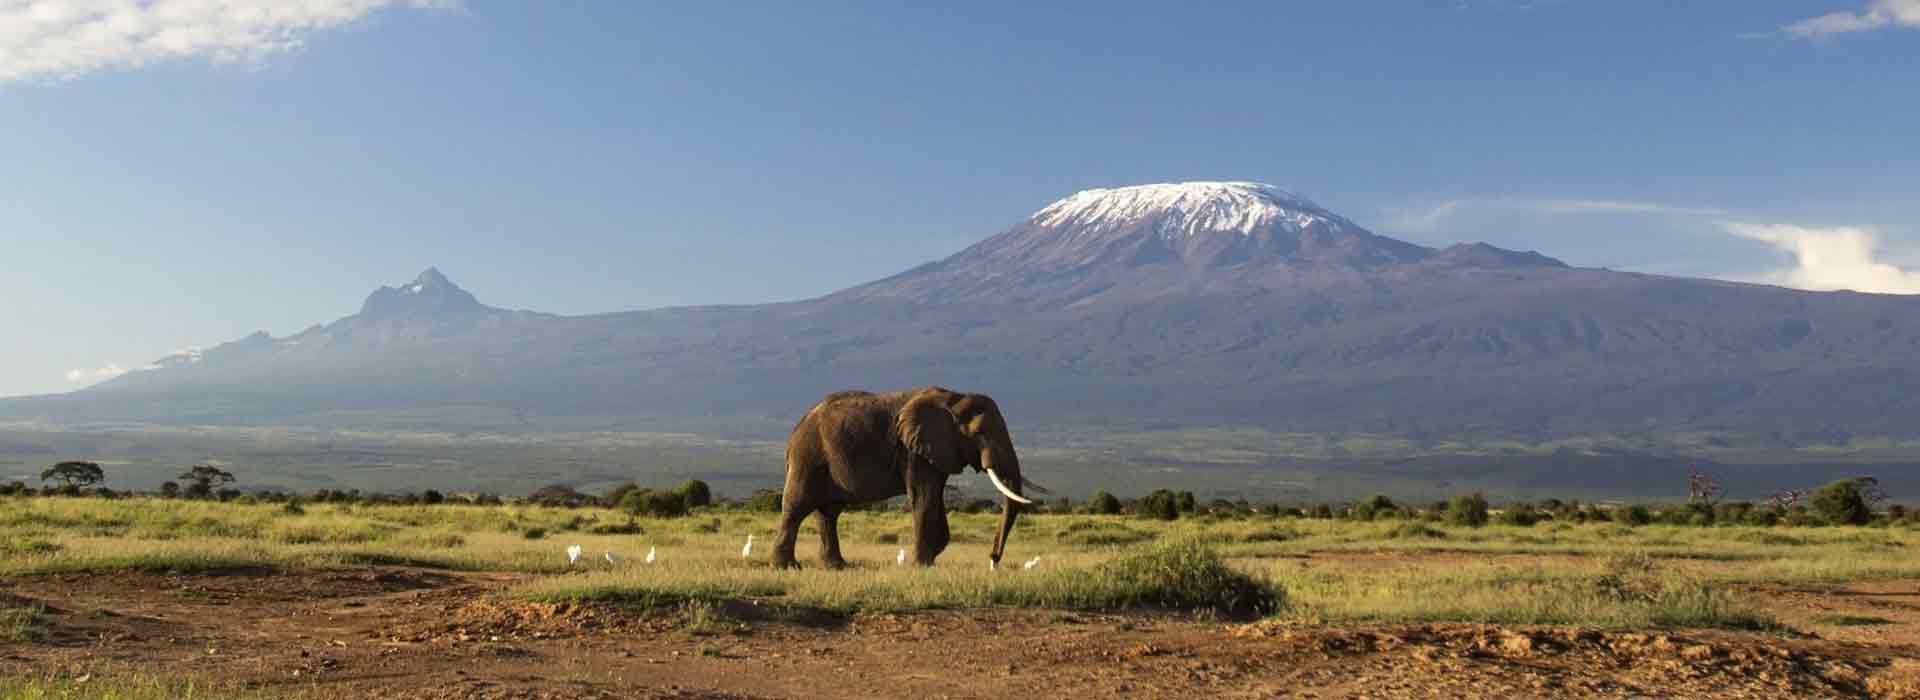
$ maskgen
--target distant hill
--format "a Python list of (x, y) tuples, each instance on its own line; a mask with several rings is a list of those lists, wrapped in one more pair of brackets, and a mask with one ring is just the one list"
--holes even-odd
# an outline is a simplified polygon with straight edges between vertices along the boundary
[(353, 425), (461, 430), (639, 429), (691, 421), (759, 426), (775, 434), (830, 389), (938, 384), (994, 393), (1018, 426), (1255, 426), (1275, 431), (1389, 434), (1429, 441), (1474, 437), (1707, 433), (1754, 435), (1784, 443), (1841, 441), (1856, 435), (1912, 436), (1920, 432), (1920, 298), (1825, 292), (1574, 267), (1544, 255), (1472, 243), (1437, 249), (1381, 237), (1292, 193), (1254, 183), (1181, 183), (1091, 190), (1069, 196), (951, 257), (816, 299), (754, 306), (693, 307), (572, 317), (490, 308), (433, 269), (408, 285), (378, 289), (354, 315), (283, 338), (257, 334), (71, 394), (0, 401), (0, 416), (65, 421), (129, 420), (168, 423)]

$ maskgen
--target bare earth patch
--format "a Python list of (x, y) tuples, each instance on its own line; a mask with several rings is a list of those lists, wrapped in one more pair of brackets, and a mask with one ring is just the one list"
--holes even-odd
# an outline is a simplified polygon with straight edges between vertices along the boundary
[[(1271, 622), (1231, 624), (1162, 616), (990, 610), (836, 616), (747, 601), (644, 611), (602, 605), (531, 603), (495, 595), (522, 575), (378, 568), (350, 571), (177, 576), (134, 573), (10, 578), (0, 582), (0, 599), (45, 607), (35, 639), (0, 643), (0, 675), (105, 679), (155, 673), (226, 679), (265, 696), (502, 699), (926, 697), (976, 698), (1119, 697), (1503, 698), (1522, 697), (1829, 698), (1920, 697), (1920, 610), (1913, 583), (1881, 583), (1830, 591), (1762, 590), (1754, 594), (1807, 637), (1720, 631), (1633, 632), (1460, 624), (1325, 626)], [(1825, 627), (1806, 621), (1847, 615), (1884, 617), (1889, 624)]]

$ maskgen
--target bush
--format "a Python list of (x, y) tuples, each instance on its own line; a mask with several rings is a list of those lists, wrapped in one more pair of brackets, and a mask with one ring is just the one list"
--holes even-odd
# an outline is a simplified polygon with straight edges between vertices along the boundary
[(430, 505), (437, 505), (442, 503), (446, 500), (444, 496), (440, 491), (430, 489), (423, 492), (420, 496), (420, 501), (425, 504)]
[(1136, 502), (1134, 510), (1136, 515), (1146, 518), (1152, 518), (1169, 521), (1178, 520), (1181, 511), (1180, 504), (1180, 497), (1172, 491), (1161, 489), (1154, 492)]
[(782, 512), (783, 492), (776, 490), (761, 490), (756, 492), (747, 504), (748, 509), (754, 511), (775, 513)]
[(538, 505), (554, 507), (578, 507), (594, 501), (592, 497), (581, 493), (567, 485), (555, 484), (539, 488), (529, 495), (527, 500)]
[(1541, 520), (1542, 516), (1532, 505), (1524, 503), (1515, 503), (1508, 505), (1500, 511), (1498, 520), (1501, 524), (1506, 525), (1524, 527), (1530, 527)]
[(539, 528), (529, 528), (522, 533), (523, 538), (529, 540), (540, 540), (546, 537), (546, 530)]
[(1155, 546), (1143, 552), (1109, 562), (1101, 566), (1095, 578), (1115, 587), (1118, 607), (1151, 606), (1172, 609), (1210, 609), (1223, 614), (1242, 616), (1268, 615), (1278, 611), (1285, 602), (1285, 591), (1270, 583), (1258, 580), (1227, 565), (1217, 552), (1196, 542), (1185, 541)]
[(1489, 504), (1481, 492), (1454, 497), (1446, 506), (1445, 510), (1447, 521), (1452, 524), (1469, 527), (1482, 527), (1489, 521)]
[(1812, 509), (1825, 521), (1832, 524), (1863, 525), (1872, 520), (1873, 514), (1866, 497), (1867, 490), (1874, 486), (1857, 477), (1835, 481), (1817, 489), (1810, 499)]
[(712, 494), (709, 486), (706, 482), (696, 479), (690, 479), (677, 486), (672, 493), (678, 496), (687, 508), (705, 507), (712, 504)]
[(1391, 499), (1384, 495), (1377, 494), (1369, 498), (1356, 502), (1350, 510), (1351, 516), (1354, 520), (1371, 520), (1382, 517), (1391, 517), (1397, 507)]
[(1647, 525), (1653, 521), (1653, 514), (1645, 505), (1634, 504), (1619, 512), (1616, 521), (1635, 526)]
[(677, 493), (657, 492), (646, 489), (629, 491), (620, 503), (620, 509), (631, 517), (646, 516), (667, 518), (685, 516), (688, 512), (687, 502)]
[(1101, 491), (1094, 494), (1088, 505), (1088, 512), (1093, 514), (1110, 515), (1119, 514), (1122, 510), (1122, 505), (1118, 498), (1107, 492)]

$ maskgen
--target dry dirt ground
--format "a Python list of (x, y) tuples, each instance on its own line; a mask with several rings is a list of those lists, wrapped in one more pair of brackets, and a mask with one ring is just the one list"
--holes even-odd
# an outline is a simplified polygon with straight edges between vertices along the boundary
[[(0, 643), (0, 675), (186, 674), (237, 681), (268, 696), (315, 694), (326, 697), (524, 699), (623, 698), (1030, 698), (1040, 694), (1063, 698), (1560, 698), (1564, 697), (1781, 698), (1920, 697), (1920, 591), (1913, 582), (1856, 586), (1840, 592), (1755, 590), (1778, 616), (1808, 636), (1707, 631), (1625, 633), (1573, 628), (1509, 628), (1462, 624), (1342, 626), (1201, 621), (1160, 615), (1113, 615), (1003, 610), (862, 615), (844, 619), (742, 602), (704, 613), (522, 603), (492, 594), (517, 580), (515, 575), (388, 569), (307, 573), (243, 572), (214, 576), (130, 574), (28, 577), (0, 580), (0, 597), (47, 606), (39, 640)], [(1835, 614), (1885, 620), (1871, 626), (1824, 626)]]

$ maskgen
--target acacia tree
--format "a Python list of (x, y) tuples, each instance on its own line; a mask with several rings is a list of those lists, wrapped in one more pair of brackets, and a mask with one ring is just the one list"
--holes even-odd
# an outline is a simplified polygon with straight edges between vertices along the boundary
[(45, 469), (40, 475), (41, 481), (61, 480), (67, 490), (75, 490), (105, 482), (104, 471), (98, 463), (86, 461), (63, 461)]
[(209, 464), (196, 465), (181, 473), (177, 478), (191, 482), (186, 488), (185, 493), (188, 497), (201, 498), (210, 497), (217, 488), (236, 481), (234, 475)]

